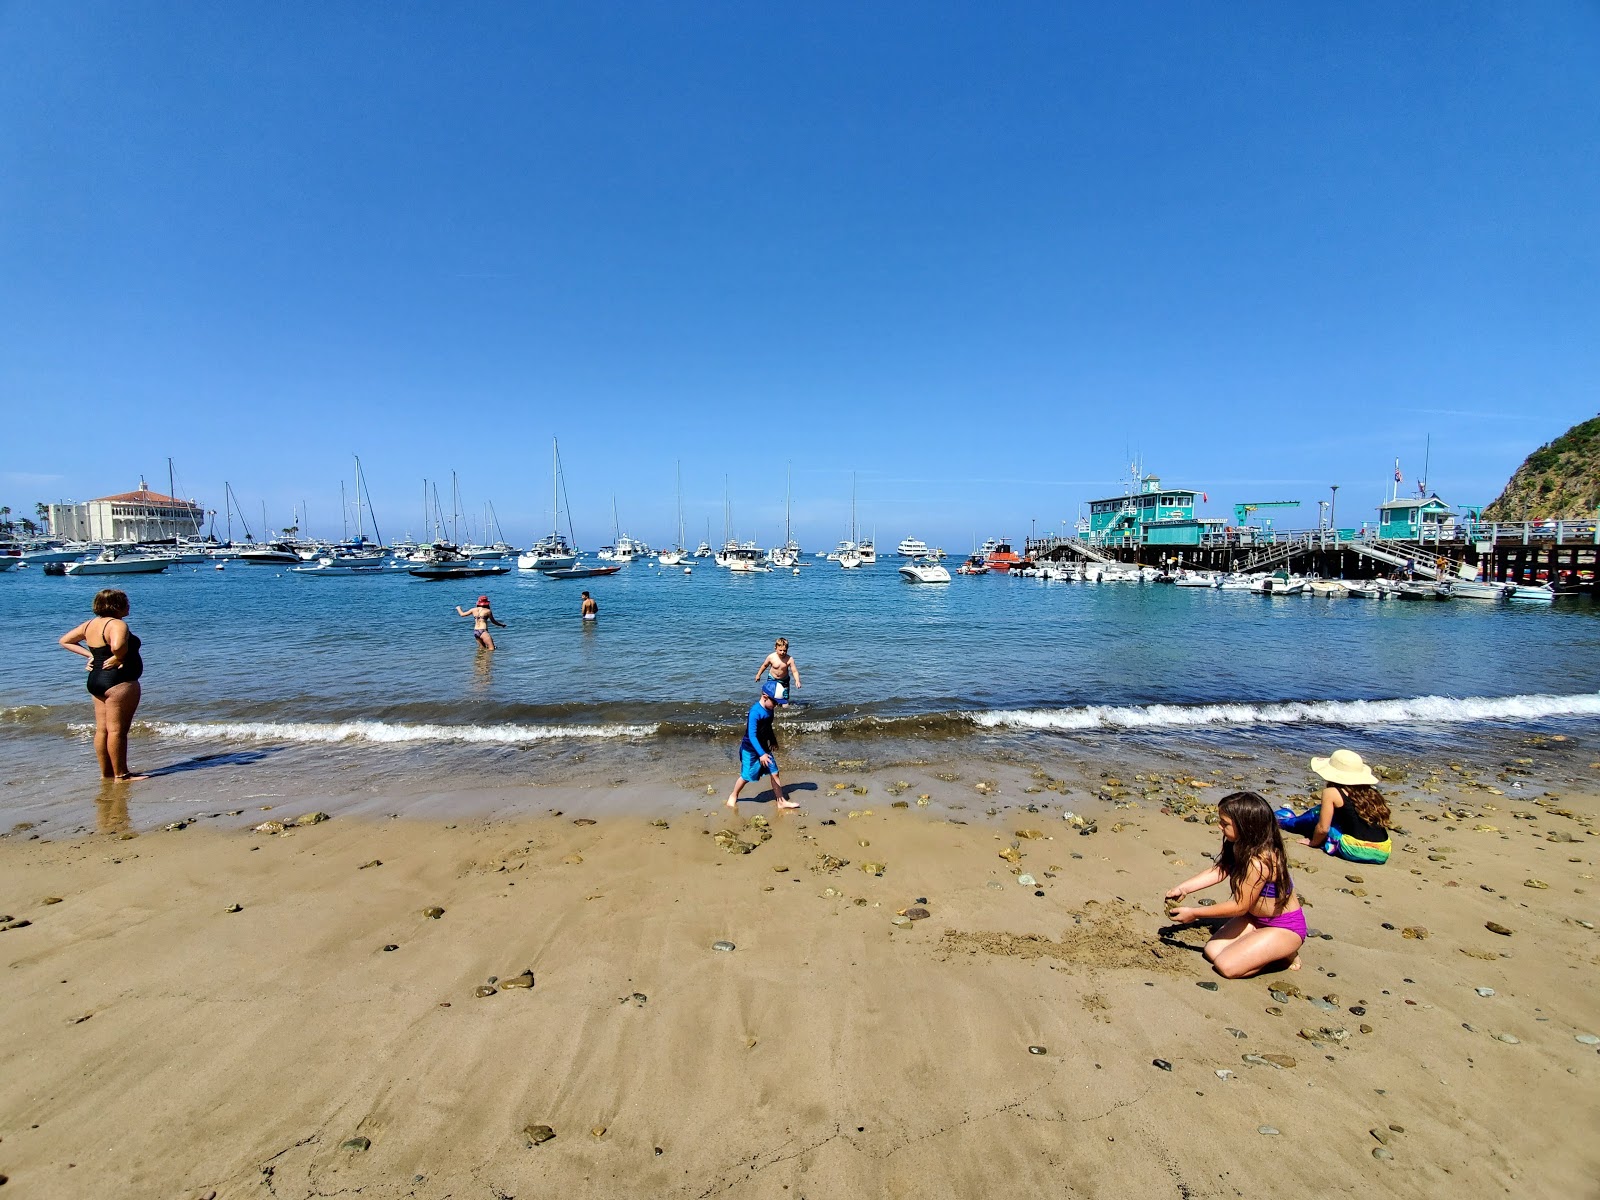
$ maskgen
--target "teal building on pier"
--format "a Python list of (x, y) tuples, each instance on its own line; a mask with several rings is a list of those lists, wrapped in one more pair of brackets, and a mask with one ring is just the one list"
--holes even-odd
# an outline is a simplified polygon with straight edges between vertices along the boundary
[(1140, 480), (1138, 491), (1114, 497), (1090, 501), (1088, 525), (1084, 538), (1094, 544), (1116, 546), (1198, 546), (1225, 528), (1227, 522), (1218, 518), (1197, 518), (1194, 514), (1196, 497), (1204, 494), (1192, 490), (1163, 487), (1159, 476), (1147, 475)]

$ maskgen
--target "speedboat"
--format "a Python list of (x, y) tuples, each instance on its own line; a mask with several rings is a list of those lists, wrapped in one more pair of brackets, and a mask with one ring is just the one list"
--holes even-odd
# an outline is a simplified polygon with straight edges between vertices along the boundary
[(951, 583), (950, 571), (941, 563), (930, 555), (921, 559), (909, 561), (901, 566), (898, 573), (912, 583)]
[(107, 547), (95, 558), (66, 565), (65, 574), (76, 576), (87, 575), (160, 573), (173, 563), (172, 558), (129, 552), (113, 547)]
[(957, 573), (965, 575), (980, 575), (988, 572), (988, 567), (981, 553), (974, 553), (957, 569)]
[(621, 568), (617, 566), (588, 566), (580, 564), (573, 566), (548, 570), (542, 572), (547, 579), (583, 579), (601, 577), (618, 573)]
[(1557, 593), (1551, 585), (1547, 583), (1536, 585), (1515, 585), (1511, 587), (1508, 598), (1514, 602), (1551, 603), (1556, 597)]
[(1389, 589), (1385, 587), (1381, 581), (1375, 580), (1368, 581), (1345, 581), (1346, 592), (1353, 597), (1368, 599), (1387, 599), (1390, 594)]
[(861, 558), (863, 565), (872, 565), (876, 563), (877, 559), (874, 541), (870, 538), (860, 540), (857, 546), (857, 553)]
[(1448, 581), (1453, 598), (1499, 601), (1508, 599), (1508, 585), (1504, 584), (1490, 583), (1472, 579), (1455, 578)]
[(929, 548), (923, 540), (908, 536), (898, 544), (896, 552), (899, 556), (911, 559), (922, 558), (928, 556)]
[(1413, 601), (1438, 600), (1442, 601), (1451, 599), (1451, 592), (1448, 584), (1417, 581), (1407, 581), (1393, 586), (1394, 593), (1401, 600)]
[(1324, 580), (1319, 579), (1311, 582), (1308, 586), (1309, 592), (1313, 595), (1331, 598), (1340, 598), (1348, 596), (1349, 592), (1347, 587), (1342, 581)]
[(239, 552), (236, 556), (240, 561), (260, 565), (293, 565), (302, 561), (299, 554), (285, 543), (278, 542), (252, 547)]
[(1220, 580), (1216, 575), (1201, 571), (1194, 572), (1184, 572), (1175, 577), (1173, 581), (1175, 586), (1195, 588), (1217, 588), (1220, 584)]

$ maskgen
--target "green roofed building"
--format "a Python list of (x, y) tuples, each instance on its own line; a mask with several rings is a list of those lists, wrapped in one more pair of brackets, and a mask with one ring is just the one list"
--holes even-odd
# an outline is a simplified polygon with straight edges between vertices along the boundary
[(1196, 497), (1205, 494), (1186, 489), (1164, 488), (1159, 477), (1147, 474), (1140, 482), (1138, 491), (1115, 497), (1090, 501), (1086, 540), (1098, 545), (1121, 546), (1198, 546), (1224, 530), (1227, 522), (1218, 518), (1197, 518), (1194, 514)]

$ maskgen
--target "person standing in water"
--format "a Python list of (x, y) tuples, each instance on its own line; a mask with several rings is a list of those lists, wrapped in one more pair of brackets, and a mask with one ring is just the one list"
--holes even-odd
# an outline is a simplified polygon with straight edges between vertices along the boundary
[(592, 598), (589, 592), (583, 591), (582, 596), (581, 614), (583, 620), (589, 621), (597, 619), (599, 610), (597, 602)]
[(787, 703), (791, 692), (801, 686), (798, 667), (789, 652), (788, 638), (778, 637), (775, 641), (775, 650), (764, 659), (755, 676), (755, 682), (761, 682), (763, 674), (769, 675), (772, 681), (780, 685), (783, 690), (779, 693), (780, 703)]
[(491, 651), (497, 649), (489, 629), (490, 624), (502, 628), (508, 627), (494, 617), (488, 595), (480, 595), (474, 607), (465, 611), (458, 605), (456, 609), (458, 616), (474, 619), (474, 637), (480, 646)]
[(94, 702), (95, 720), (94, 746), (103, 779), (123, 781), (144, 780), (149, 776), (131, 773), (127, 760), (127, 738), (142, 695), (140, 680), (143, 668), (140, 639), (129, 630), (126, 620), (131, 608), (125, 592), (106, 588), (96, 594), (91, 604), (95, 616), (59, 638), (60, 646), (86, 659), (87, 688)]
[(762, 685), (761, 693), (748, 711), (746, 727), (739, 748), (741, 764), (740, 773), (726, 802), (726, 807), (735, 808), (745, 784), (758, 782), (764, 775), (772, 778), (775, 804), (779, 809), (796, 809), (798, 804), (786, 798), (775, 754), (777, 743), (771, 720), (776, 707), (788, 703), (778, 682), (769, 680)]

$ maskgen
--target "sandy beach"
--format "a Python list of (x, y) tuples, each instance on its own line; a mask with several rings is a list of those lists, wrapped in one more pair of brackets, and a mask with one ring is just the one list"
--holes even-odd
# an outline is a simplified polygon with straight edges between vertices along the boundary
[(221, 1197), (850, 1196), (1575, 1196), (1596, 1194), (1600, 1152), (1580, 1131), (1600, 1126), (1599, 1035), (1593, 795), (1507, 794), (1508, 777), (1440, 765), (1388, 788), (1401, 830), (1389, 865), (1359, 868), (1294, 846), (1295, 873), (1314, 929), (1300, 972), (1218, 981), (1195, 950), (1201, 933), (1164, 934), (1161, 895), (1217, 848), (1207, 815), (1230, 779), (1106, 772), (1090, 798), (1040, 769), (977, 763), (940, 775), (846, 769), (813, 777), (799, 814), (747, 802), (735, 818), (690, 784), (526, 790), (512, 816), (494, 816), (492, 796), (471, 816), (350, 811), (278, 833), (250, 829), (317, 810), (289, 799), (173, 829), (142, 827), (109, 798), (86, 834), (18, 827), (0, 839), (0, 1003), (0, 1170), (17, 1196)]

